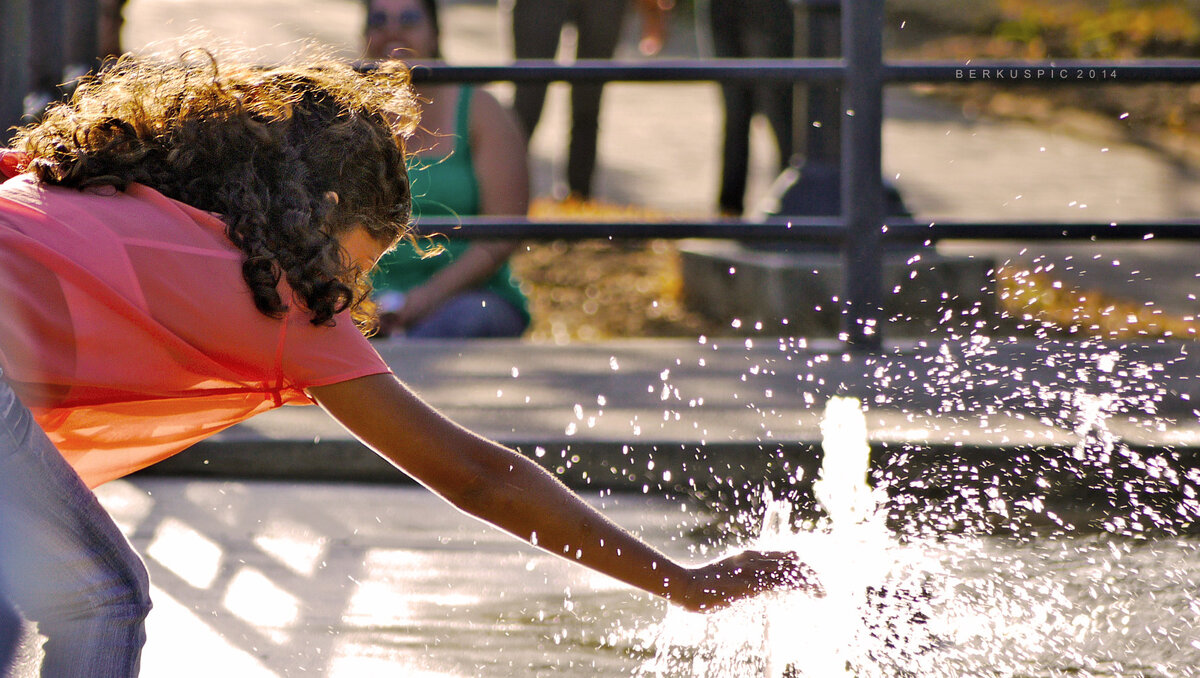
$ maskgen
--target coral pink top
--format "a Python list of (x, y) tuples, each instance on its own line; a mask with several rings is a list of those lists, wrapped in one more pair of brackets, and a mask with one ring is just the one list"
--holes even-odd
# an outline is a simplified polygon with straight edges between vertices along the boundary
[[(390, 371), (345, 313), (337, 316), (335, 326), (314, 326), (298, 301), (282, 320), (260, 314), (241, 275), (241, 254), (226, 237), (222, 220), (137, 184), (122, 192), (109, 188), (83, 192), (44, 185), (20, 171), (21, 157), (0, 150), (0, 180), (14, 176), (0, 185), (0, 368), (45, 432), (90, 487), (152, 464), (248, 417), (285, 404), (312, 404), (304, 389)], [(286, 300), (292, 293), (280, 284)]]

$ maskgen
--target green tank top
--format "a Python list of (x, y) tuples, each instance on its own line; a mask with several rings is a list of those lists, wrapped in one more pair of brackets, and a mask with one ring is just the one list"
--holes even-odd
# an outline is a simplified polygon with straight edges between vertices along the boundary
[[(465, 86), (460, 89), (456, 110), (453, 147), (447, 155), (440, 157), (410, 157), (408, 171), (412, 195), (414, 221), (418, 222), (422, 216), (471, 216), (480, 214), (481, 202), (478, 180), (474, 169), (469, 137), (469, 114), (473, 87)], [(445, 249), (435, 256), (423, 258), (408, 244), (403, 242), (380, 260), (372, 279), (375, 289), (382, 292), (392, 290), (403, 292), (418, 286), (451, 263), (471, 245), (468, 240), (435, 238), (434, 242)], [(529, 321), (528, 303), (512, 276), (510, 265), (506, 262), (482, 285), (507, 300)]]

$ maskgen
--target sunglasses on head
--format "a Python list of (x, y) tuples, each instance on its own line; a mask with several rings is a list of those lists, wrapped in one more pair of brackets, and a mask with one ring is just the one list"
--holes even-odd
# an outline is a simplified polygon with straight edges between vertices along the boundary
[(402, 28), (410, 28), (420, 24), (425, 21), (425, 14), (420, 9), (407, 9), (397, 13), (392, 13), (381, 10), (371, 10), (367, 16), (367, 29), (380, 29), (390, 25)]

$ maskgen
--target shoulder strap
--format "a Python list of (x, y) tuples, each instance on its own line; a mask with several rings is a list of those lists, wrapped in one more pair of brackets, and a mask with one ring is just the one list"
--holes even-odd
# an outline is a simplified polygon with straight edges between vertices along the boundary
[(460, 160), (471, 161), (470, 145), (470, 115), (472, 94), (475, 87), (466, 85), (461, 88), (456, 108), (455, 132), (456, 140), (453, 154), (459, 156)]
[(461, 88), (457, 104), (455, 127), (455, 134), (463, 138), (469, 137), (470, 114), (470, 107), (472, 95), (474, 87), (466, 85)]

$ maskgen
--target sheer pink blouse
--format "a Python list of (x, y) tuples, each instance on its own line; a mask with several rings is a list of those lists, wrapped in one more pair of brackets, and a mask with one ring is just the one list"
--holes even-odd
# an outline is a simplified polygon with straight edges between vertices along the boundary
[(21, 158), (9, 151), (0, 154), (0, 189), (0, 368), (47, 434), (90, 487), (154, 463), (248, 417), (285, 404), (312, 404), (304, 389), (390, 371), (345, 313), (338, 316), (334, 326), (313, 326), (301, 304), (294, 301), (286, 317), (277, 320), (259, 313), (241, 276), (241, 254), (226, 237), (222, 220), (136, 184), (127, 190), (100, 189), (83, 192), (42, 185), (29, 174), (20, 174)]

